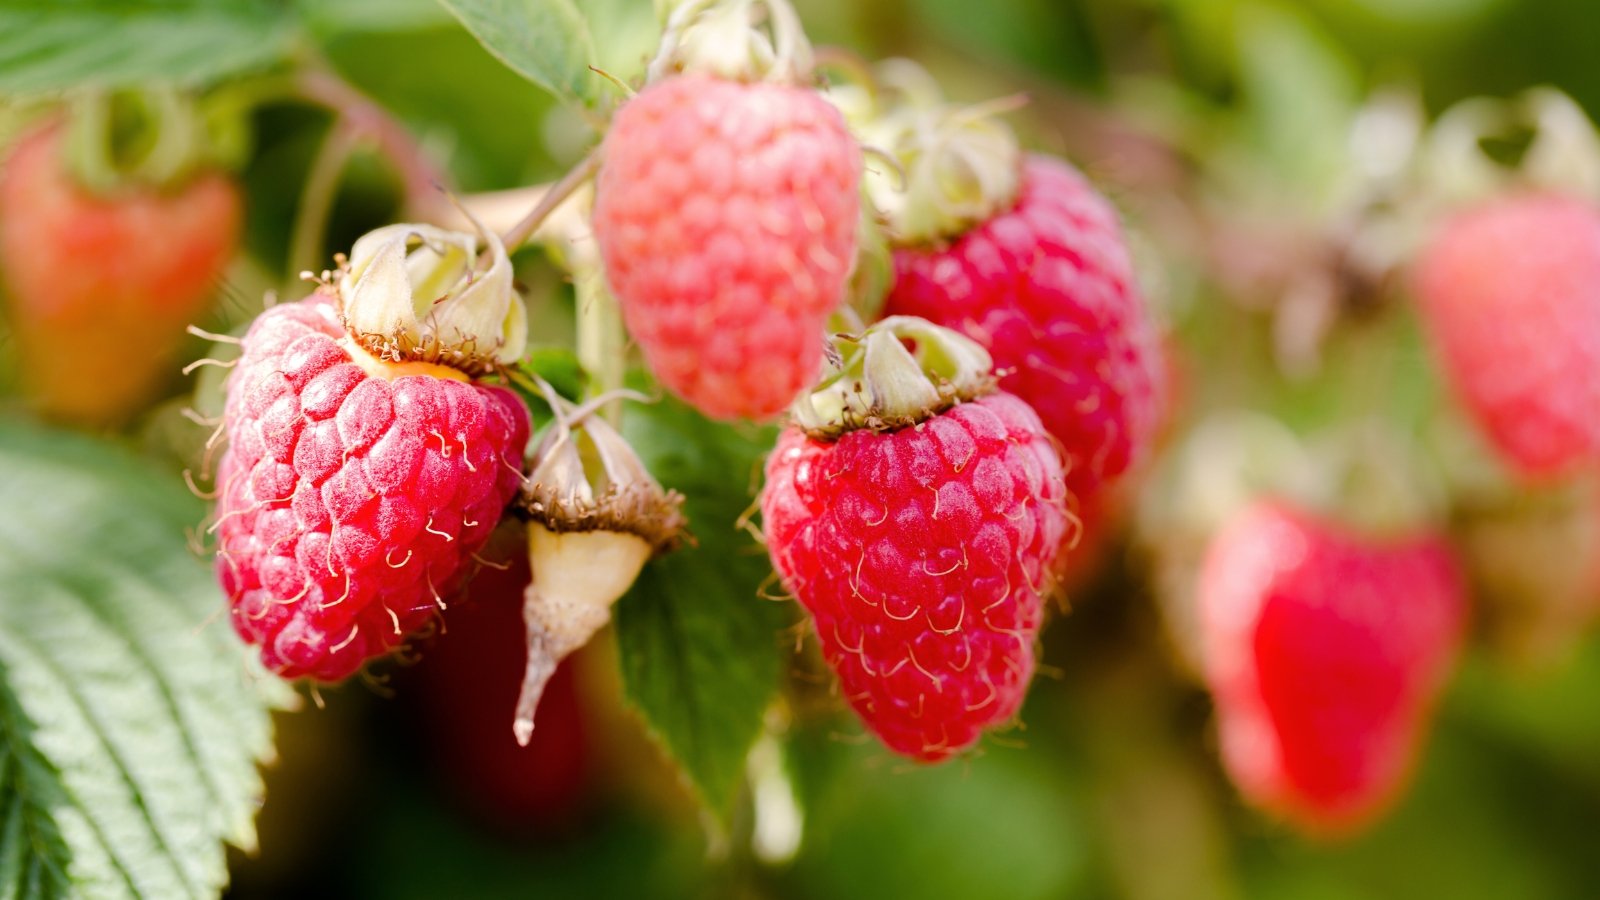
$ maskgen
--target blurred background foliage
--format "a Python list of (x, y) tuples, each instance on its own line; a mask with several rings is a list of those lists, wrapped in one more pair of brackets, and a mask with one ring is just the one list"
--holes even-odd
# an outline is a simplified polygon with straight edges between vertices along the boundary
[[(320, 693), (318, 708), (276, 715), (279, 736), (254, 852), (230, 851), (231, 897), (650, 896), (1009, 898), (1583, 898), (1600, 891), (1600, 857), (1591, 846), (1600, 820), (1600, 647), (1567, 622), (1560, 648), (1530, 660), (1479, 641), (1450, 689), (1411, 791), (1391, 815), (1365, 835), (1336, 845), (1305, 840), (1243, 807), (1216, 763), (1209, 705), (1162, 620), (1162, 566), (1184, 550), (1168, 546), (1158, 527), (1119, 528), (1045, 633), (1041, 669), (1018, 729), (986, 742), (977, 754), (934, 769), (908, 766), (869, 740), (831, 692), (812, 647), (791, 658), (792, 629), (750, 651), (780, 662), (786, 699), (742, 778), (732, 773), (733, 813), (725, 823), (698, 810), (693, 792), (622, 701), (628, 666), (608, 638), (575, 657), (526, 752), (511, 746), (508, 689), (520, 664), (520, 632), (510, 603), (465, 618), (418, 663)], [(1431, 116), (1460, 99), (1552, 84), (1600, 114), (1600, 4), (1584, 0), (807, 0), (797, 5), (815, 43), (847, 45), (870, 59), (905, 54), (926, 64), (958, 100), (1026, 92), (1031, 104), (1011, 118), (1032, 146), (1071, 157), (1124, 209), (1151, 298), (1173, 332), (1180, 405), (1171, 446), (1220, 409), (1261, 411), (1310, 436), (1370, 413), (1395, 421), (1416, 441), (1444, 402), (1409, 314), (1342, 265), (1355, 115), (1377, 89), (1411, 90)], [(397, 117), (465, 193), (551, 181), (586, 152), (594, 134), (581, 117), (505, 67), (431, 0), (303, 2), (304, 47)], [(294, 103), (266, 103), (253, 114), (254, 151), (246, 168), (248, 257), (231, 272), (212, 328), (243, 326), (269, 290), (291, 290), (289, 223), (330, 117)], [(376, 154), (360, 153), (342, 181), (325, 242), (328, 255), (400, 213), (394, 170)], [(644, 0), (582, 0), (602, 67), (627, 77), (654, 46), (654, 12)], [(177, 415), (193, 385), (174, 376), (165, 402), (120, 438), (176, 473), (206, 435)], [(539, 252), (526, 252), (518, 265), (544, 345), (570, 344), (572, 292)], [(1303, 277), (1336, 277), (1329, 325), (1305, 348), (1283, 338), (1282, 302)], [(638, 594), (625, 600), (619, 620), (653, 615)], [(724, 435), (733, 469), (751, 434)], [(784, 630), (794, 617), (776, 606), (769, 624)], [(447, 653), (451, 638), (482, 653)]]

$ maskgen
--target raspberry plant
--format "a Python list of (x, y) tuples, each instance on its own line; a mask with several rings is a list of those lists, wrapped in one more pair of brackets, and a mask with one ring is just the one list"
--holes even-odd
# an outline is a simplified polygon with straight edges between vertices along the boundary
[[(1595, 385), (1600, 384), (1600, 137), (1579, 102), (1550, 87), (1499, 98), (1478, 70), (1440, 93), (1437, 54), (1422, 61), (1423, 96), (1357, 61), (1339, 3), (1114, 4), (800, 3), (777, 0), (404, 0), (329, 4), (267, 0), (116, 0), (54, 5), (0, 0), (0, 472), (0, 895), (26, 897), (601, 894), (803, 896), (1505, 896), (1581, 896), (1600, 876), (1582, 839), (1596, 815), (1592, 624), (1600, 605)], [(1482, 25), (1511, 73), (1514, 30)]]

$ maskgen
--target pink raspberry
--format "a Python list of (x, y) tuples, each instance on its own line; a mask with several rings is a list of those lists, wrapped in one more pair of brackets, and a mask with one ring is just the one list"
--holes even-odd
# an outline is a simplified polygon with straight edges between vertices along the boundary
[(1313, 832), (1342, 833), (1361, 828), (1386, 809), (1403, 786), (1425, 734), (1431, 709), (1452, 667), (1464, 635), (1464, 584), (1448, 544), (1428, 534), (1380, 544), (1284, 507), (1264, 503), (1240, 515), (1214, 539), (1203, 564), (1198, 597), (1206, 676), (1216, 704), (1224, 764), (1245, 797)]
[[(244, 339), (242, 356), (230, 377), (225, 418), (229, 446), (219, 469), (219, 572), (238, 634), (259, 647), (266, 668), (284, 677), (335, 681), (353, 674), (366, 660), (385, 654), (429, 620), (490, 534), (521, 484), (520, 468), (529, 433), (528, 413), (509, 390), (431, 374), (405, 374), (408, 365), (377, 362), (353, 343), (327, 297), (316, 295), (304, 301), (277, 306), (260, 315)], [(411, 363), (410, 370), (445, 371), (442, 367)]]
[(786, 585), (810, 613), (826, 659), (839, 676), (844, 695), (866, 724), (893, 750), (920, 760), (939, 761), (973, 744), (983, 731), (1016, 715), (1034, 670), (1033, 645), (1042, 617), (1041, 591), (1067, 528), (1060, 457), (1032, 409), (1014, 396), (997, 392), (894, 431), (852, 430), (833, 441), (821, 441), (792, 426), (783, 433), (769, 461), (762, 510), (772, 562)]
[(1528, 476), (1559, 475), (1600, 459), (1600, 209), (1585, 201), (1554, 195), (1514, 195), (1499, 198), (1449, 219), (1424, 249), (1417, 265), (1416, 287), (1424, 322), (1449, 377), (1465, 405), (1507, 460)]
[(1003, 376), (999, 386), (1029, 403), (1066, 452), (1068, 492), (1082, 508), (1091, 508), (1103, 485), (1126, 471), (1148, 452), (1159, 423), (1163, 401), (1163, 369), (1157, 331), (1139, 295), (1115, 210), (1068, 163), (1038, 155), (1024, 158), (1020, 191), (1014, 204), (945, 244), (907, 247), (894, 251), (897, 280), (886, 301), (885, 315), (915, 315), (962, 332), (987, 347)]
[(767, 419), (777, 415), (820, 371), (825, 319), (842, 300), (855, 249), (862, 158), (839, 113), (813, 90), (772, 83), (740, 83), (702, 75), (679, 75), (649, 86), (619, 110), (606, 137), (596, 191), (593, 223), (608, 282), (620, 303), (628, 329), (660, 382), (710, 417)]

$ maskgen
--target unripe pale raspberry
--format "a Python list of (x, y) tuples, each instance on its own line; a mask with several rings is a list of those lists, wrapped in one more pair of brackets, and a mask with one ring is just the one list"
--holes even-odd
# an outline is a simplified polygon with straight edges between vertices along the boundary
[(1417, 264), (1416, 287), (1424, 322), (1457, 394), (1506, 460), (1527, 476), (1555, 476), (1593, 463), (1600, 455), (1600, 211), (1592, 203), (1556, 195), (1531, 194), (1502, 197), (1449, 219), (1425, 248)]
[(842, 300), (855, 249), (862, 156), (837, 111), (813, 90), (774, 83), (744, 83), (687, 73), (648, 86), (618, 111), (605, 140), (592, 218), (609, 285), (619, 302), (629, 331), (660, 383), (711, 417), (764, 419), (775, 416), (820, 373), (825, 319)]
[(226, 176), (215, 172), (201, 174), (168, 191), (131, 184), (105, 195), (92, 194), (74, 181), (63, 160), (63, 127), (52, 122), (23, 136), (0, 167), (0, 259), (26, 394), (48, 415), (91, 424), (107, 424), (125, 418), (167, 378), (175, 376), (174, 357), (183, 339), (185, 327), (201, 318), (238, 243), (242, 214), (239, 190)]
[(1240, 514), (1213, 540), (1202, 568), (1198, 599), (1206, 678), (1216, 703), (1223, 760), (1229, 773), (1247, 799), (1315, 834), (1341, 834), (1361, 828), (1387, 809), (1405, 783), (1426, 732), (1429, 716), (1457, 655), (1464, 631), (1464, 584), (1451, 551), (1441, 539), (1425, 535), (1380, 544), (1279, 505), (1261, 504)]
[(897, 279), (884, 308), (887, 315), (915, 315), (960, 331), (984, 345), (992, 355), (1004, 389), (1029, 403), (1066, 452), (1068, 488), (1076, 503), (1091, 507), (1103, 484), (1119, 476), (1148, 452), (1162, 413), (1164, 377), (1157, 331), (1139, 295), (1115, 210), (1070, 165), (1046, 156), (1025, 157), (1019, 194), (1013, 204), (944, 244), (904, 247), (895, 252)]
[[(913, 424), (894, 425), (894, 410), (866, 409), (858, 420), (882, 424), (848, 427), (837, 438), (793, 426), (783, 432), (767, 464), (762, 512), (771, 559), (785, 585), (811, 614), (825, 658), (839, 676), (844, 695), (864, 721), (893, 750), (923, 761), (939, 761), (973, 744), (984, 731), (1016, 715), (1034, 670), (1033, 644), (1043, 615), (1041, 595), (1067, 527), (1061, 457), (1032, 410), (1013, 395), (989, 392), (987, 378), (974, 399), (945, 398)], [(867, 374), (846, 371), (838, 383), (847, 391), (860, 382), (871, 392), (873, 353), (903, 354), (897, 332), (886, 345), (869, 346)], [(926, 330), (915, 338), (924, 352), (935, 335)], [(988, 358), (972, 345), (987, 374)]]
[(244, 339), (242, 355), (229, 380), (225, 417), (228, 447), (218, 473), (219, 572), (238, 634), (259, 649), (266, 668), (284, 677), (335, 681), (353, 674), (365, 661), (388, 652), (432, 617), (489, 536), (521, 484), (520, 468), (530, 429), (526, 408), (510, 390), (469, 382), (463, 374), (426, 363), (379, 363), (349, 337), (331, 301), (320, 293), (304, 301), (273, 307), (258, 318)]

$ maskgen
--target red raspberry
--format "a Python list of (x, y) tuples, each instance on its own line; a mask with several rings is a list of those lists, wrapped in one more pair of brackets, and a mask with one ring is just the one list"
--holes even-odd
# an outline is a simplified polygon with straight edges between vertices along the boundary
[(1464, 632), (1463, 582), (1449, 547), (1431, 535), (1379, 544), (1280, 506), (1263, 504), (1240, 515), (1214, 539), (1202, 568), (1198, 600), (1207, 679), (1216, 703), (1224, 764), (1241, 791), (1254, 802), (1314, 832), (1337, 833), (1357, 829), (1379, 815), (1399, 792), (1417, 755), (1432, 707), (1454, 663)]
[(842, 300), (854, 253), (859, 209), (860, 152), (838, 112), (813, 90), (772, 83), (739, 83), (702, 75), (680, 75), (647, 87), (618, 111), (603, 145), (604, 162), (597, 181), (593, 222), (609, 285), (619, 300), (628, 329), (660, 382), (710, 417), (767, 419), (777, 414), (820, 373), (825, 319)]
[(225, 418), (229, 448), (219, 468), (219, 575), (231, 604), (233, 626), (248, 643), (259, 646), (266, 667), (284, 677), (335, 681), (354, 673), (366, 660), (386, 653), (430, 618), (489, 536), (521, 484), (520, 467), (529, 434), (528, 413), (518, 398), (503, 388), (475, 384), (439, 365), (379, 363), (349, 339), (332, 303), (320, 294), (301, 302), (281, 305), (261, 314), (244, 339), (242, 356), (230, 377)]
[(529, 744), (520, 746), (509, 727), (523, 673), (526, 641), (521, 608), (532, 575), (524, 538), (511, 547), (496, 547), (514, 529), (502, 529), (483, 555), (508, 562), (507, 568), (485, 567), (473, 577), (462, 598), (445, 615), (448, 630), (424, 647), (420, 664), (408, 670), (401, 694), (417, 703), (409, 738), (429, 751), (433, 769), (446, 783), (450, 797), (486, 823), (509, 832), (561, 832), (579, 823), (594, 780), (595, 749), (572, 659), (561, 662), (543, 693)]
[(885, 434), (859, 429), (825, 443), (792, 426), (782, 434), (769, 460), (762, 509), (772, 562), (786, 585), (811, 614), (826, 659), (839, 676), (846, 697), (868, 726), (893, 750), (920, 760), (936, 762), (972, 745), (984, 730), (1016, 715), (1034, 670), (1033, 645), (1042, 617), (1041, 589), (1067, 527), (1060, 457), (1032, 409), (1012, 395), (996, 393)]
[(1449, 219), (1424, 250), (1418, 262), (1416, 286), (1425, 325), (1454, 387), (1478, 422), (1508, 461), (1529, 476), (1556, 475), (1593, 462), (1600, 453), (1600, 212), (1591, 203), (1555, 195), (1514, 195), (1499, 198)]
[(896, 250), (897, 280), (886, 302), (885, 315), (915, 315), (965, 333), (988, 348), (999, 371), (1010, 370), (999, 385), (1032, 405), (1050, 433), (1062, 443), (1068, 461), (1067, 488), (1078, 505), (1091, 507), (1102, 485), (1124, 472), (1148, 451), (1158, 425), (1163, 395), (1163, 374), (1157, 332), (1139, 296), (1115, 210), (1069, 164), (1046, 156), (1031, 156), (1024, 159), (1020, 191), (1013, 205), (944, 245)]
[(200, 318), (238, 244), (241, 219), (240, 193), (230, 180), (217, 173), (202, 174), (170, 192), (132, 185), (101, 197), (76, 184), (63, 162), (63, 128), (52, 123), (24, 135), (0, 169), (0, 266), (9, 298), (26, 393), (48, 414), (89, 423), (112, 423), (125, 417), (165, 379), (176, 376), (174, 361), (187, 325)]

